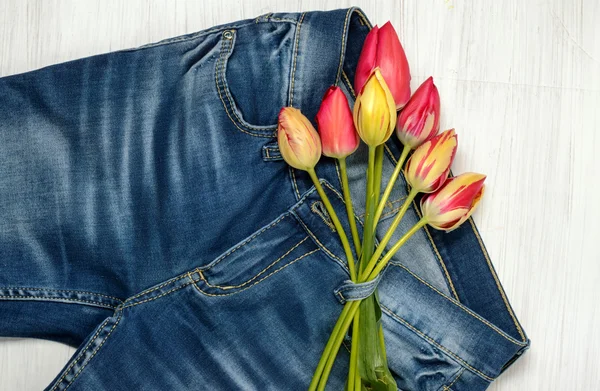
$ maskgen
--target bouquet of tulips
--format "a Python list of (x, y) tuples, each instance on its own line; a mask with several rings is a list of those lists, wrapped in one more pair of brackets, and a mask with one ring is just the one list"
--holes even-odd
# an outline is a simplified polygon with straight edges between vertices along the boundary
[[(436, 86), (430, 76), (410, 97), (410, 75), (407, 59), (393, 26), (389, 22), (380, 28), (375, 26), (367, 36), (356, 68), (355, 87), (358, 92), (352, 112), (341, 88), (333, 85), (325, 94), (316, 118), (319, 134), (299, 109), (284, 107), (279, 113), (278, 141), (282, 155), (289, 165), (308, 172), (340, 237), (347, 259), (350, 278), (354, 283), (364, 283), (378, 278), (390, 260), (415, 232), (427, 225), (439, 230), (452, 231), (469, 218), (483, 195), (485, 175), (468, 173), (448, 178), (457, 147), (457, 136), (452, 128), (439, 134), (440, 100)], [(351, 326), (352, 343), (346, 391), (380, 390), (398, 390), (395, 381), (388, 368), (377, 290), (366, 299), (347, 302), (336, 323), (314, 374), (309, 390), (323, 390), (342, 342)], [(358, 149), (361, 138), (368, 146), (366, 209), (362, 239), (358, 233), (348, 183), (345, 158)], [(356, 262), (349, 240), (318, 179), (315, 168), (322, 154), (339, 161), (345, 205), (355, 251), (359, 258)], [(408, 195), (379, 244), (375, 247), (375, 232), (384, 207), (402, 168), (410, 189)], [(391, 178), (381, 195), (383, 147), (394, 131), (404, 147)], [(422, 218), (385, 252), (387, 246), (405, 213), (419, 193), (424, 193), (420, 205)]]

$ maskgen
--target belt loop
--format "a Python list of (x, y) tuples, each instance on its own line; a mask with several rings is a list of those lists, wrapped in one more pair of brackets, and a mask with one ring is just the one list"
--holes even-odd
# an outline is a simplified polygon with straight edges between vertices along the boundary
[(368, 297), (373, 294), (379, 283), (383, 274), (381, 273), (374, 279), (366, 282), (360, 283), (355, 283), (350, 280), (345, 280), (339, 287), (334, 290), (334, 293), (342, 305), (349, 301), (355, 301), (362, 300)]

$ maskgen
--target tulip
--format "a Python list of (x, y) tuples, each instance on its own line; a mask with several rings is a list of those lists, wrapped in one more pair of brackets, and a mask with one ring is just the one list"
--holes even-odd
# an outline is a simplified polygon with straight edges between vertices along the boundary
[(415, 92), (398, 117), (396, 133), (399, 139), (405, 146), (414, 149), (436, 135), (439, 130), (440, 104), (440, 99), (439, 94), (432, 77), (429, 77)]
[(440, 134), (418, 147), (408, 161), (405, 168), (405, 176), (407, 181), (413, 190), (424, 193), (431, 193), (439, 189), (446, 180), (450, 170), (450, 166), (454, 158), (457, 147), (457, 137), (453, 128)]
[(377, 146), (387, 141), (393, 132), (397, 120), (393, 97), (379, 69), (375, 69), (363, 87), (356, 99), (353, 112), (354, 123), (362, 140), (371, 147)]
[(318, 134), (309, 120), (298, 109), (291, 107), (285, 107), (280, 110), (278, 120), (278, 142), (281, 154), (286, 162), (291, 166), (298, 169), (307, 171), (313, 169), (317, 163), (321, 155), (321, 142)]
[(321, 139), (323, 155), (339, 159), (344, 158), (356, 151), (359, 145), (360, 139), (355, 129), (352, 114), (346, 97), (340, 87), (332, 86), (326, 91), (316, 118)]
[(387, 82), (395, 102), (395, 106), (397, 110), (401, 109), (410, 100), (410, 83), (411, 77), (408, 62), (402, 46), (395, 30), (389, 21), (388, 22), (380, 28), (376, 26), (369, 32), (364, 42), (356, 69), (354, 84), (357, 91), (361, 90), (375, 68), (379, 67), (384, 78)]
[(423, 198), (421, 202), (421, 209), (423, 214), (423, 218), (428, 224), (434, 228), (448, 232), (454, 230), (469, 218), (479, 203), (484, 192), (484, 185), (485, 175), (474, 173), (465, 173), (455, 177), (448, 179), (438, 191)]

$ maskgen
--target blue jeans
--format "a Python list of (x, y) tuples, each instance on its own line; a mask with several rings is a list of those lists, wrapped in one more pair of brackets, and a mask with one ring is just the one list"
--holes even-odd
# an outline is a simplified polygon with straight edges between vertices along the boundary
[[(370, 288), (348, 284), (348, 270), (341, 243), (307, 174), (289, 167), (282, 159), (275, 139), (277, 112), (283, 106), (294, 105), (313, 120), (326, 88), (339, 83), (352, 103), (355, 93), (351, 84), (361, 47), (371, 25), (361, 10), (354, 8), (333, 11), (262, 15), (137, 48), (90, 57), (0, 79), (0, 335), (51, 339), (79, 348), (47, 390), (305, 390), (344, 301), (365, 297)], [(401, 390), (482, 391), (530, 345), (510, 306), (472, 220), (448, 235), (428, 228), (417, 233), (395, 257), (378, 284), (390, 366)], [(366, 151), (364, 145), (348, 159), (351, 191), (359, 224), (364, 215)], [(337, 162), (323, 157), (316, 170), (348, 233)], [(406, 194), (406, 184), (401, 177), (384, 212), (377, 236), (381, 238)], [(343, 390), (349, 354), (345, 345), (334, 367), (328, 389)], [(399, 155), (399, 143), (394, 136), (385, 146), (384, 178), (388, 178)], [(396, 239), (417, 221), (419, 210), (412, 206), (397, 232)]]

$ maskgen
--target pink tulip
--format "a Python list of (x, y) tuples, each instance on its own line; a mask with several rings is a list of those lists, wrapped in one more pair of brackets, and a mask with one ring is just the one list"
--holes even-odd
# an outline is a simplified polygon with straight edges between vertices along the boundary
[(410, 99), (410, 83), (411, 77), (408, 62), (405, 54), (396, 32), (389, 21), (380, 28), (376, 26), (369, 32), (364, 42), (356, 70), (355, 78), (354, 82), (356, 91), (360, 91), (374, 69), (378, 66), (393, 96), (397, 110), (403, 108)]
[(421, 209), (424, 217), (429, 225), (436, 229), (443, 230), (448, 232), (454, 230), (469, 218), (479, 203), (484, 192), (484, 185), (485, 175), (474, 173), (465, 173), (455, 177), (448, 179), (438, 191), (424, 197), (421, 202)]
[(316, 117), (317, 122), (322, 144), (322, 153), (326, 156), (340, 159), (346, 157), (354, 152), (358, 148), (360, 140), (359, 136), (354, 126), (352, 111), (351, 111), (346, 97), (340, 87), (332, 86), (326, 92), (324, 96), (319, 110)]
[(451, 164), (455, 155), (457, 147), (457, 136), (452, 128), (440, 134), (418, 147), (408, 161), (405, 168), (405, 177), (411, 188), (419, 192), (427, 193), (431, 193), (439, 189), (446, 180), (449, 174)]
[(436, 135), (439, 130), (440, 104), (440, 99), (439, 94), (432, 77), (429, 77), (415, 92), (407, 104), (399, 114), (397, 124), (397, 136), (402, 143), (412, 149), (417, 147)]
[(319, 135), (316, 131), (311, 123), (298, 109), (291, 107), (284, 107), (279, 111), (278, 124), (278, 144), (282, 155), (285, 161), (291, 166), (298, 169), (307, 171), (313, 169), (321, 156), (321, 143)]

